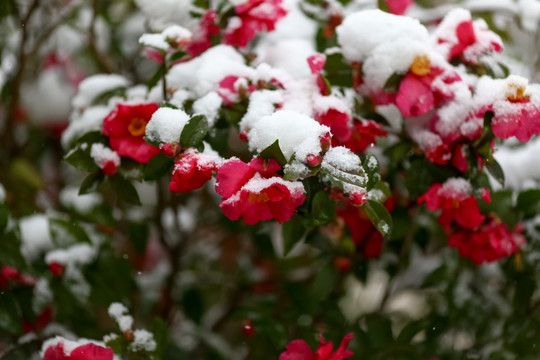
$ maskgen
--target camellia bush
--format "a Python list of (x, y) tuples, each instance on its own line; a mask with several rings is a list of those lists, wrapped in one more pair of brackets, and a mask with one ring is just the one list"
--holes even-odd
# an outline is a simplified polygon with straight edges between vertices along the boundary
[(540, 358), (540, 139), (540, 2), (533, 0), (443, 2), (435, 0), (289, 0), (1, 0), (0, 5), (0, 89), (0, 359), (87, 360), (199, 359), (262, 360), (464, 360), (534, 360)]

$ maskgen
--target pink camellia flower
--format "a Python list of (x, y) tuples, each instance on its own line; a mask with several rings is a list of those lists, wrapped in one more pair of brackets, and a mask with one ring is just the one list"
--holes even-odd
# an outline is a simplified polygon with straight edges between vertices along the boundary
[[(427, 206), (431, 211), (442, 210), (441, 214), (437, 220), (444, 228), (447, 233), (451, 233), (451, 224), (454, 222), (467, 229), (474, 229), (481, 225), (485, 218), (480, 212), (477, 199), (471, 194), (472, 188), (470, 184), (467, 180), (460, 178), (452, 178), (447, 180), (444, 184), (437, 183), (431, 186), (429, 190), (417, 200), (419, 204), (425, 202)], [(489, 202), (490, 196), (488, 190), (483, 188), (483, 199)]]
[(449, 237), (449, 246), (457, 248), (462, 257), (470, 258), (474, 263), (478, 265), (484, 262), (492, 262), (515, 253), (521, 245), (526, 242), (525, 238), (521, 233), (521, 226), (519, 225), (512, 231), (509, 230), (507, 225), (496, 218), (491, 220), (476, 230), (464, 229), (454, 232)]
[(151, 158), (160, 153), (160, 149), (145, 142), (144, 138), (146, 126), (152, 115), (159, 107), (157, 103), (127, 104), (120, 103), (108, 114), (103, 123), (103, 133), (108, 136), (111, 148), (121, 156), (126, 156), (131, 158), (140, 163), (147, 163)]
[(257, 32), (264, 31), (270, 31), (274, 30), (276, 22), (287, 14), (286, 10), (283, 6), (281, 0), (247, 0), (247, 1), (235, 7), (236, 16), (231, 18), (225, 31), (224, 42), (229, 45), (241, 47), (245, 47), (250, 40), (254, 38)]
[(256, 158), (247, 164), (237, 159), (226, 161), (218, 170), (216, 181), (216, 192), (222, 196), (222, 201), (219, 205), (225, 215), (232, 220), (237, 220), (242, 217), (246, 224), (252, 225), (261, 221), (274, 219), (281, 223), (288, 221), (296, 211), (295, 208), (301, 205), (305, 199), (305, 191), (301, 182), (294, 182), (286, 181), (276, 174), (282, 167), (272, 158), (268, 162), (261, 158)]
[(217, 10), (208, 10), (201, 19), (199, 23), (198, 31), (194, 31), (191, 42), (184, 48), (190, 55), (194, 57), (200, 54), (210, 48), (212, 44), (211, 37), (220, 34), (220, 27), (216, 25), (217, 21)]
[(213, 156), (201, 153), (194, 149), (187, 149), (175, 163), (172, 175), (172, 179), (169, 185), (169, 189), (173, 192), (185, 192), (194, 190), (201, 187), (212, 178), (212, 171), (216, 171), (218, 161), (217, 156)]
[(247, 78), (230, 75), (224, 78), (220, 81), (219, 86), (217, 92), (222, 98), (226, 106), (231, 106), (236, 103), (248, 97), (250, 93), (256, 90), (256, 86), (252, 84)]
[(507, 139), (514, 136), (521, 142), (527, 142), (534, 135), (540, 134), (540, 106), (531, 102), (529, 98), (525, 97), (520, 97), (522, 98), (507, 101), (506, 108), (503, 103), (495, 104), (492, 108), (495, 114), (492, 120), (492, 128), (494, 135), (502, 139)]
[(409, 71), (401, 81), (399, 87), (395, 100), (395, 104), (404, 117), (414, 117), (422, 115), (432, 110), (435, 106), (439, 106), (444, 101), (452, 100), (454, 96), (453, 92), (448, 92), (444, 87), (440, 87), (441, 83), (447, 85), (457, 81), (461, 80), (457, 73), (449, 73), (442, 69), (431, 65), (430, 59), (426, 56), (417, 56), (414, 60)]
[(319, 89), (321, 95), (328, 95), (330, 94), (329, 90), (324, 81), (321, 73), (326, 63), (326, 55), (318, 53), (309, 57), (308, 57), (307, 61), (311, 71), (313, 75), (316, 75), (317, 79), (317, 85)]
[(347, 349), (349, 342), (353, 339), (354, 335), (350, 333), (343, 338), (338, 349), (334, 353), (332, 343), (324, 340), (321, 333), (320, 338), (320, 342), (316, 352), (313, 352), (304, 340), (293, 340), (287, 345), (286, 349), (280, 356), (279, 360), (343, 360), (355, 354)]
[(412, 4), (414, 4), (414, 1), (410, 0), (385, 0), (386, 3), (389, 9), (389, 12), (396, 15), (403, 15)]
[(484, 20), (480, 19), (473, 21), (469, 10), (459, 9), (455, 9), (447, 14), (436, 30), (434, 34), (435, 41), (439, 44), (439, 47), (448, 60), (458, 57), (467, 63), (475, 63), (482, 54), (490, 52), (498, 52), (502, 51), (503, 45), (501, 38), (495, 33), (490, 31)]
[(58, 337), (49, 345), (44, 344), (44, 347), (47, 346), (43, 356), (43, 360), (113, 360), (114, 356), (114, 351), (110, 348), (104, 347), (91, 343), (80, 345), (78, 343)]

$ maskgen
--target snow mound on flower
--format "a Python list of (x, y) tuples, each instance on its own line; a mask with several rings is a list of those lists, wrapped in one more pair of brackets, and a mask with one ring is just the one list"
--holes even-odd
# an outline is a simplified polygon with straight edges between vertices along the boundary
[[(399, 16), (387, 13), (377, 9), (365, 10), (356, 12), (347, 16), (341, 25), (336, 28), (338, 38), (338, 42), (342, 48), (344, 57), (350, 62), (363, 62), (374, 50), (378, 46), (383, 43), (400, 41), (407, 45), (412, 40), (427, 43), (429, 39), (428, 31), (418, 20), (403, 16)], [(400, 61), (400, 52), (396, 50), (393, 57), (396, 61)]]
[(250, 149), (260, 152), (269, 146), (277, 140), (282, 151), (286, 158), (289, 159), (295, 154), (297, 160), (304, 161), (308, 155), (312, 154), (316, 155), (321, 152), (320, 138), (331, 130), (328, 127), (321, 125), (312, 118), (303, 114), (294, 111), (286, 110), (280, 110), (268, 116), (263, 117), (253, 125), (248, 134), (248, 141)]
[(75, 109), (80, 110), (84, 109), (92, 104), (92, 103), (99, 95), (119, 88), (123, 88), (129, 86), (129, 81), (123, 76), (115, 74), (99, 74), (87, 78), (80, 83), (77, 94), (72, 101), (72, 105)]
[(151, 352), (155, 350), (157, 346), (152, 333), (146, 330), (142, 329), (138, 329), (134, 331), (134, 338), (133, 342), (129, 346), (133, 351), (137, 351), (144, 350), (148, 352)]
[(211, 48), (199, 56), (190, 61), (178, 64), (172, 67), (167, 76), (167, 84), (175, 88), (188, 90), (193, 98), (198, 98), (203, 96), (213, 90), (217, 90), (219, 82), (224, 78), (231, 75), (250, 78), (255, 72), (255, 70), (245, 65), (244, 57), (232, 47), (224, 45), (219, 45)]
[(43, 342), (40, 354), (41, 358), (44, 358), (44, 354), (49, 347), (58, 346), (56, 345), (62, 344), (63, 352), (68, 356), (77, 348), (81, 346), (86, 345), (91, 343), (98, 346), (105, 347), (105, 345), (103, 342), (82, 338), (75, 340), (69, 340), (64, 338), (60, 336), (55, 337), (47, 340)]
[(189, 115), (182, 110), (165, 107), (162, 107), (155, 111), (152, 116), (146, 127), (146, 136), (151, 143), (164, 143), (179, 142), (182, 131), (184, 127), (190, 119)]
[(107, 147), (100, 143), (93, 143), (90, 152), (90, 156), (95, 160), (96, 165), (102, 169), (108, 164), (106, 163), (112, 162), (117, 169), (120, 164), (120, 157), (117, 152)]
[(156, 34), (143, 34), (139, 39), (139, 45), (151, 47), (165, 52), (171, 49), (171, 43), (176, 44), (186, 43), (190, 41), (192, 34), (189, 30), (177, 25), (174, 25), (167, 28), (160, 33)]
[(110, 317), (114, 319), (118, 325), (121, 331), (124, 332), (132, 329), (133, 324), (134, 320), (132, 316), (129, 313), (127, 308), (121, 303), (115, 302), (110, 305), (108, 309), (108, 313)]
[(322, 166), (326, 168), (331, 166), (339, 169), (343, 171), (352, 172), (358, 172), (362, 170), (362, 167), (360, 158), (346, 147), (341, 146), (339, 147), (334, 147), (327, 151), (323, 159)]
[(97, 255), (97, 250), (88, 244), (76, 244), (66, 249), (58, 249), (48, 252), (45, 258), (45, 262), (48, 264), (56, 263), (60, 264), (64, 266), (73, 265), (82, 265), (91, 263), (95, 259)]
[(283, 95), (282, 91), (262, 90), (259, 90), (252, 92), (249, 98), (249, 103), (247, 111), (239, 124), (241, 132), (248, 130), (258, 121), (262, 118), (270, 115), (274, 113), (276, 105), (283, 101)]
[(210, 127), (213, 127), (218, 115), (222, 105), (223, 101), (222, 97), (215, 91), (212, 91), (204, 96), (196, 100), (193, 104), (193, 111), (196, 113), (205, 115), (208, 121)]

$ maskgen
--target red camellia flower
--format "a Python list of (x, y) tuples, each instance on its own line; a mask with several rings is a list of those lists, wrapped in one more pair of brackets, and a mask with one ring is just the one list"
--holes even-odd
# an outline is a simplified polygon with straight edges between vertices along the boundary
[[(387, 132), (383, 129), (381, 124), (375, 122), (370, 120), (361, 120), (359, 121), (354, 121), (352, 130), (351, 135), (346, 141), (341, 144), (356, 153), (365, 151), (368, 147), (376, 142), (375, 137), (383, 137), (387, 135)], [(338, 144), (334, 145), (337, 146)]]
[(484, 262), (492, 262), (515, 253), (520, 246), (525, 243), (525, 238), (521, 233), (521, 226), (518, 225), (513, 231), (509, 230), (507, 225), (496, 218), (476, 230), (462, 229), (449, 235), (449, 246), (457, 248), (462, 257), (470, 258), (474, 263), (478, 265)]
[(61, 340), (57, 342), (57, 343), (48, 347), (44, 353), (43, 360), (113, 360), (114, 354), (113, 349), (104, 347), (91, 343), (82, 345), (69, 349), (71, 346), (66, 346), (66, 344), (73, 345), (73, 342), (60, 338), (56, 338)]
[(320, 342), (316, 352), (312, 351), (305, 341), (301, 340), (294, 340), (287, 345), (286, 350), (280, 356), (279, 360), (343, 360), (355, 354), (346, 348), (354, 336), (351, 332), (343, 338), (339, 347), (334, 353), (332, 343), (324, 340), (321, 333), (320, 338)]
[(317, 78), (317, 86), (319, 87), (319, 91), (321, 95), (329, 95), (330, 93), (328, 88), (323, 79), (321, 73), (326, 63), (326, 55), (319, 53), (311, 56), (307, 58), (307, 61), (311, 71)]
[(250, 83), (249, 79), (232, 75), (229, 75), (220, 81), (219, 86), (217, 92), (222, 98), (226, 106), (230, 106), (248, 97), (250, 93), (256, 90), (256, 86)]
[(252, 225), (265, 220), (276, 219), (280, 224), (289, 220), (296, 211), (295, 209), (305, 201), (304, 188), (301, 182), (294, 182), (286, 181), (276, 174), (282, 167), (272, 158), (268, 162), (261, 158), (256, 158), (248, 164), (236, 159), (225, 162), (218, 170), (216, 181), (216, 192), (223, 197), (220, 206), (225, 216), (232, 220), (237, 220), (242, 217), (246, 224)]
[(172, 179), (169, 185), (169, 189), (173, 192), (185, 192), (194, 190), (201, 187), (212, 178), (212, 171), (216, 171), (217, 161), (217, 157), (209, 155), (203, 154), (194, 149), (188, 149), (175, 163), (172, 175)]
[(114, 150), (121, 156), (126, 156), (131, 158), (140, 163), (147, 163), (151, 158), (160, 153), (160, 149), (145, 142), (144, 138), (146, 126), (152, 115), (158, 108), (158, 104), (154, 103), (134, 104), (117, 104), (115, 108), (104, 120), (103, 125), (103, 133), (109, 137), (110, 146)]
[[(472, 189), (470, 184), (467, 180), (459, 178), (453, 178), (448, 180), (443, 184), (437, 183), (431, 186), (425, 194), (418, 198), (418, 203), (425, 202), (427, 206), (431, 211), (442, 210), (441, 214), (438, 219), (439, 222), (444, 228), (447, 233), (451, 233), (451, 224), (454, 222), (463, 227), (469, 229), (474, 229), (481, 225), (485, 218), (480, 212), (477, 200), (471, 193)], [(490, 198), (489, 192), (485, 188), (483, 194), (483, 199), (489, 202)]]
[(414, 4), (414, 1), (410, 0), (385, 0), (386, 3), (389, 9), (389, 12), (396, 15), (403, 15), (409, 7), (413, 4)]
[(201, 19), (199, 23), (198, 31), (193, 32), (192, 41), (187, 45), (185, 49), (190, 55), (194, 57), (200, 54), (210, 48), (212, 44), (211, 37), (219, 34), (220, 30), (219, 26), (216, 25), (217, 19), (217, 10), (208, 10)]
[(328, 107), (325, 111), (316, 113), (315, 116), (316, 120), (323, 125), (330, 127), (333, 138), (340, 142), (345, 142), (351, 137), (352, 131), (350, 124), (350, 117), (348, 113), (340, 110), (333, 107)]
[(225, 44), (241, 47), (245, 47), (249, 41), (255, 37), (256, 33), (264, 30), (269, 31), (274, 30), (276, 22), (288, 13), (283, 6), (281, 0), (249, 0), (235, 7), (236, 17), (231, 18), (225, 31), (224, 40)]

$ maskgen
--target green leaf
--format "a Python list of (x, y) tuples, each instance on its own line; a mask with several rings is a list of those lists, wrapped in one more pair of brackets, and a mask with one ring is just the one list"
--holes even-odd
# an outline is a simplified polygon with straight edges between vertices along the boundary
[(204, 115), (199, 114), (192, 117), (184, 127), (180, 137), (180, 142), (183, 147), (193, 147), (199, 145), (203, 140), (207, 134), (209, 130), (209, 125), (207, 120)]
[(141, 254), (145, 252), (149, 236), (149, 229), (148, 224), (144, 223), (133, 223), (129, 225), (129, 237), (137, 253)]
[(364, 207), (368, 216), (373, 224), (382, 235), (387, 239), (392, 235), (393, 222), (390, 214), (383, 205), (373, 200), (369, 200)]
[(325, 78), (334, 86), (351, 87), (353, 86), (353, 79), (352, 70), (350, 66), (344, 58), (342, 53), (335, 53), (326, 55), (326, 62), (323, 70), (325, 74)]
[(335, 201), (331, 199), (327, 192), (323, 191), (318, 191), (313, 198), (312, 207), (311, 211), (315, 225), (321, 225), (326, 224), (335, 219)]
[(285, 222), (282, 226), (283, 248), (283, 253), (285, 257), (294, 247), (297, 243), (301, 242), (304, 237), (306, 230), (303, 224), (302, 219), (299, 215), (295, 214), (289, 221)]
[(371, 343), (376, 349), (384, 349), (389, 347), (392, 345), (393, 341), (392, 324), (390, 320), (380, 315), (373, 314), (366, 317), (367, 333)]
[(83, 150), (80, 146), (67, 154), (64, 158), (64, 160), (73, 166), (83, 171), (87, 172), (91, 172), (95, 171), (99, 169), (94, 160), (90, 155), (88, 150)]
[(261, 157), (267, 159), (273, 159), (277, 161), (283, 167), (286, 163), (287, 165), (287, 160), (284, 155), (279, 145), (279, 140), (276, 140), (276, 141), (266, 148), (259, 153), (259, 157)]
[(79, 243), (83, 242), (88, 243), (92, 243), (86, 232), (77, 222), (73, 221), (68, 221), (61, 219), (50, 219), (50, 230), (53, 238), (57, 239), (59, 243), (66, 243), (68, 239), (66, 239), (66, 235), (68, 234), (72, 236), (74, 241)]
[(157, 346), (155, 352), (157, 358), (161, 360), (164, 351), (167, 347), (169, 335), (169, 329), (165, 321), (158, 317), (155, 317), (152, 327), (152, 332)]
[(120, 86), (100, 93), (95, 96), (91, 101), (91, 105), (97, 105), (95, 104), (105, 103), (114, 96), (119, 96), (124, 97), (125, 90), (125, 86)]
[(39, 189), (44, 187), (44, 181), (41, 175), (34, 165), (25, 159), (17, 158), (11, 163), (10, 172), (14, 180), (19, 183), (24, 184), (33, 189)]
[(190, 56), (189, 54), (181, 50), (180, 50), (173, 53), (169, 56), (168, 62), (171, 63), (177, 60), (184, 58), (189, 58)]
[(489, 172), (495, 179), (498, 182), (504, 187), (505, 181), (505, 176), (503, 171), (499, 163), (492, 157), (491, 157), (485, 160), (485, 162), (486, 168)]
[(182, 304), (184, 308), (184, 314), (196, 323), (200, 324), (204, 311), (203, 302), (200, 292), (196, 289), (188, 289), (184, 294), (182, 298)]
[(326, 299), (330, 294), (334, 288), (336, 282), (337, 276), (337, 271), (333, 264), (328, 263), (318, 272), (310, 287), (309, 292), (309, 297), (311, 301), (318, 302)]
[(105, 177), (104, 173), (101, 170), (97, 170), (86, 177), (81, 184), (79, 191), (79, 195), (87, 194), (96, 191), (103, 181)]
[(380, 169), (378, 159), (372, 153), (366, 153), (361, 156), (362, 164), (368, 177), (368, 181), (366, 185), (366, 189), (367, 191), (371, 190), (374, 186), (381, 178), (380, 173)]
[(10, 212), (8, 207), (6, 204), (0, 203), (0, 233), (1, 235), (4, 231), (8, 223)]
[(520, 192), (517, 198), (517, 206), (520, 211), (527, 217), (532, 217), (539, 213), (540, 213), (540, 189), (528, 189)]
[(158, 154), (151, 159), (145, 166), (143, 172), (143, 179), (146, 181), (153, 181), (158, 179), (162, 177), (166, 174), (170, 172), (172, 167), (174, 163), (174, 159), (169, 158), (164, 154)]
[(131, 204), (137, 205), (141, 205), (141, 203), (137, 192), (130, 180), (123, 178), (120, 174), (116, 174), (109, 177), (109, 181), (112, 186), (113, 190), (115, 191), (119, 198)]
[(22, 319), (21, 310), (18, 304), (14, 294), (8, 291), (0, 291), (0, 328), (7, 334), (22, 334)]
[(128, 341), (123, 337), (125, 336), (119, 336), (110, 340), (105, 343), (106, 346), (112, 349), (115, 354), (120, 355), (126, 353), (128, 345)]
[(404, 76), (403, 74), (395, 73), (393, 73), (387, 80), (383, 86), (383, 90), (390, 93), (397, 93), (399, 89), (399, 86)]

